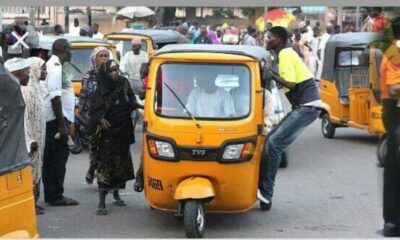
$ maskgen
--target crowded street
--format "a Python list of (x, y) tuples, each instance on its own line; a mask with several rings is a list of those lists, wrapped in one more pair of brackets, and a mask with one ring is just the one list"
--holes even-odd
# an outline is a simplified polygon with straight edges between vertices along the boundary
[(346, 7), (174, 7), (66, 7), (0, 7), (0, 238), (299, 238), (365, 238), (400, 237), (400, 7)]
[[(383, 169), (378, 166), (376, 152), (377, 136), (353, 129), (338, 129), (335, 139), (326, 139), (322, 137), (320, 123), (318, 119), (290, 148), (289, 167), (279, 169), (277, 177), (276, 194), (273, 208), (269, 212), (260, 211), (258, 201), (250, 212), (230, 214), (207, 214), (207, 227), (206, 238), (349, 238), (381, 238), (382, 175)], [(152, 210), (146, 201), (143, 193), (133, 192), (133, 181), (128, 182), (126, 189), (120, 195), (128, 203), (126, 207), (113, 206), (110, 200), (106, 205), (113, 211), (105, 218), (100, 218), (93, 214), (96, 209), (97, 191), (96, 185), (87, 185), (84, 178), (88, 163), (88, 153), (84, 152), (78, 155), (72, 155), (67, 166), (66, 189), (70, 196), (80, 201), (80, 206), (65, 209), (42, 205), (46, 207), (46, 214), (38, 217), (39, 229), (43, 238), (184, 238), (182, 222), (174, 217), (174, 213)], [(134, 158), (134, 167), (138, 166), (141, 140), (132, 146), (132, 154)], [(138, 138), (142, 127), (138, 123)]]

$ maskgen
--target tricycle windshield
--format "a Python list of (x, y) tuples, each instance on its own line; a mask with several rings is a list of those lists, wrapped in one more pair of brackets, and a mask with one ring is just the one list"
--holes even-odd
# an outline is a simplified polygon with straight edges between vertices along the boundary
[(249, 68), (244, 65), (205, 63), (186, 64), (180, 63), (164, 63), (158, 69), (157, 76), (154, 107), (157, 114), (164, 117), (181, 118), (189, 118), (192, 116), (197, 119), (205, 119), (209, 120), (216, 119), (238, 119), (246, 117), (250, 112), (251, 100), (251, 77)]

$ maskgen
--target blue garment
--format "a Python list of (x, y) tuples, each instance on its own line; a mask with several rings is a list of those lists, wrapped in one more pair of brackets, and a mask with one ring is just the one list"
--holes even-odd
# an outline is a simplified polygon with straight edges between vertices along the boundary
[(295, 88), (286, 93), (286, 97), (287, 97), (292, 106), (297, 107), (303, 104), (314, 101), (320, 99), (320, 95), (316, 84), (314, 78), (310, 79), (300, 83), (295, 84)]
[(295, 109), (282, 119), (279, 125), (268, 134), (265, 142), (260, 165), (259, 186), (259, 190), (264, 197), (271, 199), (273, 195), (273, 188), (276, 176), (281, 160), (281, 156), (289, 145), (300, 135), (302, 131), (316, 119), (319, 115), (321, 111), (313, 107), (302, 106)]

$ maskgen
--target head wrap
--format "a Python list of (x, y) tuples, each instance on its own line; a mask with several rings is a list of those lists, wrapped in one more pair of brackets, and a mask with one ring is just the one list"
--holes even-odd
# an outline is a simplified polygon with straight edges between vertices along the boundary
[(100, 95), (104, 96), (107, 95), (112, 92), (113, 88), (114, 85), (110, 75), (110, 69), (115, 66), (119, 67), (114, 60), (108, 60), (100, 66), (99, 72), (97, 76), (98, 87), (100, 94)]
[(30, 79), (29, 83), (27, 84), (30, 84), (34, 81), (30, 81), (32, 80), (39, 80), (42, 71), (42, 67), (45, 62), (44, 60), (38, 57), (31, 57), (26, 60), (28, 61), (30, 68)]
[(29, 63), (26, 59), (22, 58), (13, 58), (8, 60), (4, 63), (4, 67), (10, 72), (12, 72), (20, 70), (27, 68), (29, 68)]
[(104, 51), (108, 53), (109, 53), (109, 50), (105, 47), (100, 46), (95, 48), (90, 56), (89, 71), (96, 70), (98, 66), (96, 66), (96, 61), (95, 61), (97, 56), (100, 52), (104, 52)]

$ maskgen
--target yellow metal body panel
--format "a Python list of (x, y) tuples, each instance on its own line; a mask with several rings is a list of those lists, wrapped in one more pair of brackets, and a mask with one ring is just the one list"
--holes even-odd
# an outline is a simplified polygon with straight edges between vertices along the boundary
[(24, 238), (33, 238), (38, 237), (35, 210), (33, 191), (31, 172), (32, 168), (29, 166), (22, 169), (0, 176), (0, 237), (11, 238), (11, 237)]
[(329, 111), (328, 113), (330, 118), (333, 123), (339, 124), (343, 121), (348, 121), (349, 119), (349, 107), (344, 105), (340, 103), (339, 98), (339, 94), (337, 89), (335, 83), (321, 78), (320, 83), (320, 92), (321, 100), (329, 106)]
[(195, 199), (203, 199), (213, 197), (215, 196), (215, 193), (212, 184), (208, 179), (200, 177), (191, 177), (179, 183), (176, 189), (174, 197), (176, 200)]
[[(147, 130), (143, 137), (144, 176), (146, 197), (151, 206), (157, 209), (171, 211), (176, 211), (179, 202), (174, 198), (179, 185), (188, 178), (197, 177), (208, 179), (212, 186), (215, 196), (211, 201), (205, 204), (207, 211), (212, 212), (242, 212), (252, 208), (256, 200), (256, 193), (258, 186), (259, 167), (264, 136), (258, 134), (257, 125), (263, 123), (262, 94), (260, 82), (260, 70), (259, 63), (255, 60), (244, 56), (213, 53), (172, 53), (153, 57), (149, 73), (149, 87), (146, 93), (146, 103), (144, 111), (144, 119), (147, 123)], [(157, 116), (154, 107), (154, 101), (156, 81), (156, 73), (160, 65), (166, 62), (205, 63), (244, 64), (250, 69), (251, 77), (251, 108), (250, 113), (246, 118), (239, 120), (210, 121), (198, 120), (202, 128), (197, 128), (193, 121), (189, 119), (173, 119)], [(149, 153), (146, 138), (147, 134), (156, 135), (162, 137), (167, 137), (174, 140), (177, 146), (184, 147), (207, 148), (207, 147), (220, 148), (223, 143), (228, 140), (241, 139), (255, 136), (256, 140), (255, 153), (249, 161), (238, 163), (219, 163), (216, 159), (212, 161), (201, 161), (182, 159), (178, 162), (172, 162), (157, 160), (151, 157)], [(156, 188), (152, 187), (154, 180), (162, 187)]]

